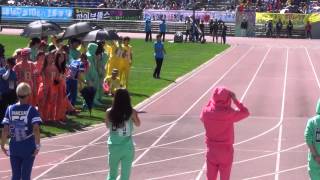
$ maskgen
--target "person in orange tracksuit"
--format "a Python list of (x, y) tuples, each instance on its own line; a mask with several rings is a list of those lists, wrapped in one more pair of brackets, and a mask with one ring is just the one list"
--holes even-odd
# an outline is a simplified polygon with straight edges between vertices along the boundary
[(39, 88), (41, 81), (42, 83), (41, 73), (43, 66), (45, 58), (45, 53), (42, 51), (41, 51), (39, 52), (38, 53), (36, 57), (36, 61), (34, 62), (35, 68), (33, 74), (34, 79), (33, 77), (35, 89), (36, 94), (35, 92), (34, 100), (38, 106), (38, 100), (37, 95)]
[(66, 115), (67, 112), (73, 112), (76, 110), (75, 109), (71, 104), (67, 97), (66, 88), (66, 71), (67, 55), (64, 51), (60, 50), (56, 53), (55, 62), (55, 70), (57, 73), (57, 75), (54, 80), (53, 91), (54, 93), (52, 97), (53, 97), (54, 105), (55, 106), (54, 111), (54, 115), (53, 120), (58, 121), (66, 121), (67, 118)]
[(39, 86), (38, 95), (38, 105), (39, 111), (41, 118), (44, 121), (50, 121), (54, 119), (54, 103), (53, 93), (54, 95), (53, 88), (53, 81), (57, 75), (56, 71), (55, 62), (55, 55), (56, 51), (54, 46), (51, 46), (51, 48), (49, 51), (48, 55), (46, 55), (43, 66), (41, 72), (41, 78), (42, 80)]
[(35, 86), (33, 80), (33, 73), (35, 69), (35, 68), (34, 64), (30, 61), (29, 60), (31, 59), (29, 59), (31, 51), (29, 48), (25, 48), (20, 51), (20, 53), (22, 61), (18, 63), (14, 66), (13, 70), (17, 75), (17, 84), (20, 84), (21, 82), (25, 82), (29, 84), (30, 86), (32, 91), (30, 96), (29, 103), (30, 104), (34, 106), (36, 105), (35, 98), (36, 91)]
[[(234, 123), (235, 123), (249, 116), (249, 112), (247, 108), (241, 103), (237, 99), (234, 93), (224, 87), (218, 87), (213, 91), (213, 95), (209, 102), (203, 109), (200, 118), (204, 125), (206, 133), (207, 155), (206, 153), (207, 163), (207, 180), (216, 180), (219, 171), (220, 176), (220, 180), (229, 180), (233, 161), (233, 155), (234, 151), (233, 147), (234, 139)], [(231, 105), (232, 101), (238, 110), (233, 109)]]
[(128, 43), (130, 42), (130, 38), (128, 37), (124, 37), (122, 47), (123, 50), (121, 59), (120, 70), (120, 81), (122, 85), (123, 88), (128, 88), (128, 84), (130, 68), (132, 63), (132, 46)]

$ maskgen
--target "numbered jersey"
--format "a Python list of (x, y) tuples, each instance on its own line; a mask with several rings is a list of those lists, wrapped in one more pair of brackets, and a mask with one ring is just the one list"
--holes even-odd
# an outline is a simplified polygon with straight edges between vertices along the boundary
[(123, 144), (127, 143), (132, 142), (132, 137), (133, 127), (133, 123), (131, 119), (131, 118), (125, 122), (124, 126), (120, 128), (115, 128), (117, 127), (112, 126), (112, 123), (110, 123), (110, 131), (108, 140), (108, 144)]
[(39, 124), (42, 122), (40, 117), (39, 114), (35, 108), (29, 105), (25, 104), (21, 105), (19, 104), (15, 104), (10, 106), (9, 106), (6, 111), (5, 117), (3, 120), (2, 124), (7, 125), (9, 125), (10, 130), (10, 134), (11, 140), (18, 142), (22, 141), (27, 139), (33, 135), (33, 124)]
[(17, 76), (18, 84), (22, 82), (26, 82), (27, 83), (32, 87), (33, 87), (33, 74), (35, 70), (36, 69), (34, 64), (31, 62), (19, 62), (19, 63), (15, 65), (13, 69)]

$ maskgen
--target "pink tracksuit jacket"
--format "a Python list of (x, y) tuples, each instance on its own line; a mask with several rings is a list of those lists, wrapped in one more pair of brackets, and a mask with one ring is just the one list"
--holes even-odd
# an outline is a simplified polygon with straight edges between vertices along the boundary
[[(234, 128), (234, 123), (239, 121), (249, 116), (249, 112), (247, 108), (241, 103), (237, 100), (232, 98), (230, 91), (223, 87), (219, 87), (213, 90), (213, 95), (209, 102), (203, 109), (200, 117), (204, 125), (206, 132), (207, 156), (207, 180), (216, 180), (218, 172), (219, 172), (221, 180), (229, 180), (233, 159)], [(238, 109), (238, 110), (233, 109), (231, 105), (232, 100)]]

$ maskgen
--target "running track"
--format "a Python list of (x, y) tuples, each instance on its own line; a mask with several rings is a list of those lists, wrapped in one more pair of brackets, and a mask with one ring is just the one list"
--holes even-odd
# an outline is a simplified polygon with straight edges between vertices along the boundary
[[(235, 91), (238, 97), (248, 106), (251, 113), (250, 117), (236, 125), (235, 156), (231, 180), (247, 179), (302, 180), (308, 178), (306, 164), (307, 149), (304, 140), (303, 134), (307, 119), (315, 114), (315, 106), (320, 90), (320, 63), (317, 58), (320, 56), (319, 41), (301, 40), (234, 38), (230, 38), (231, 48), (186, 76), (180, 78), (177, 82), (138, 106), (142, 122), (142, 126), (135, 131), (136, 152), (131, 179), (137, 180), (154, 179), (196, 180), (205, 179), (205, 151), (203, 127), (199, 120), (199, 114), (201, 109), (211, 96), (211, 90), (218, 85), (224, 85)], [(98, 125), (85, 131), (42, 140), (43, 147), (36, 161), (33, 172), (33, 178), (47, 180), (61, 179), (80, 180), (105, 179), (108, 172), (106, 139), (107, 131), (104, 125)], [(8, 159), (0, 154), (0, 179), (9, 179), (11, 173)]]

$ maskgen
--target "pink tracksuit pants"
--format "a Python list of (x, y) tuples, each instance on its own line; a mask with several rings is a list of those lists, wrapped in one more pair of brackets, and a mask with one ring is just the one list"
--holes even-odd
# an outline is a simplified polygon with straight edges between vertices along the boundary
[(220, 145), (208, 145), (208, 148), (206, 156), (207, 162), (207, 180), (215, 180), (217, 179), (218, 171), (220, 176), (220, 180), (229, 180), (232, 166), (234, 149), (233, 150), (233, 145), (222, 145), (218, 144)]

